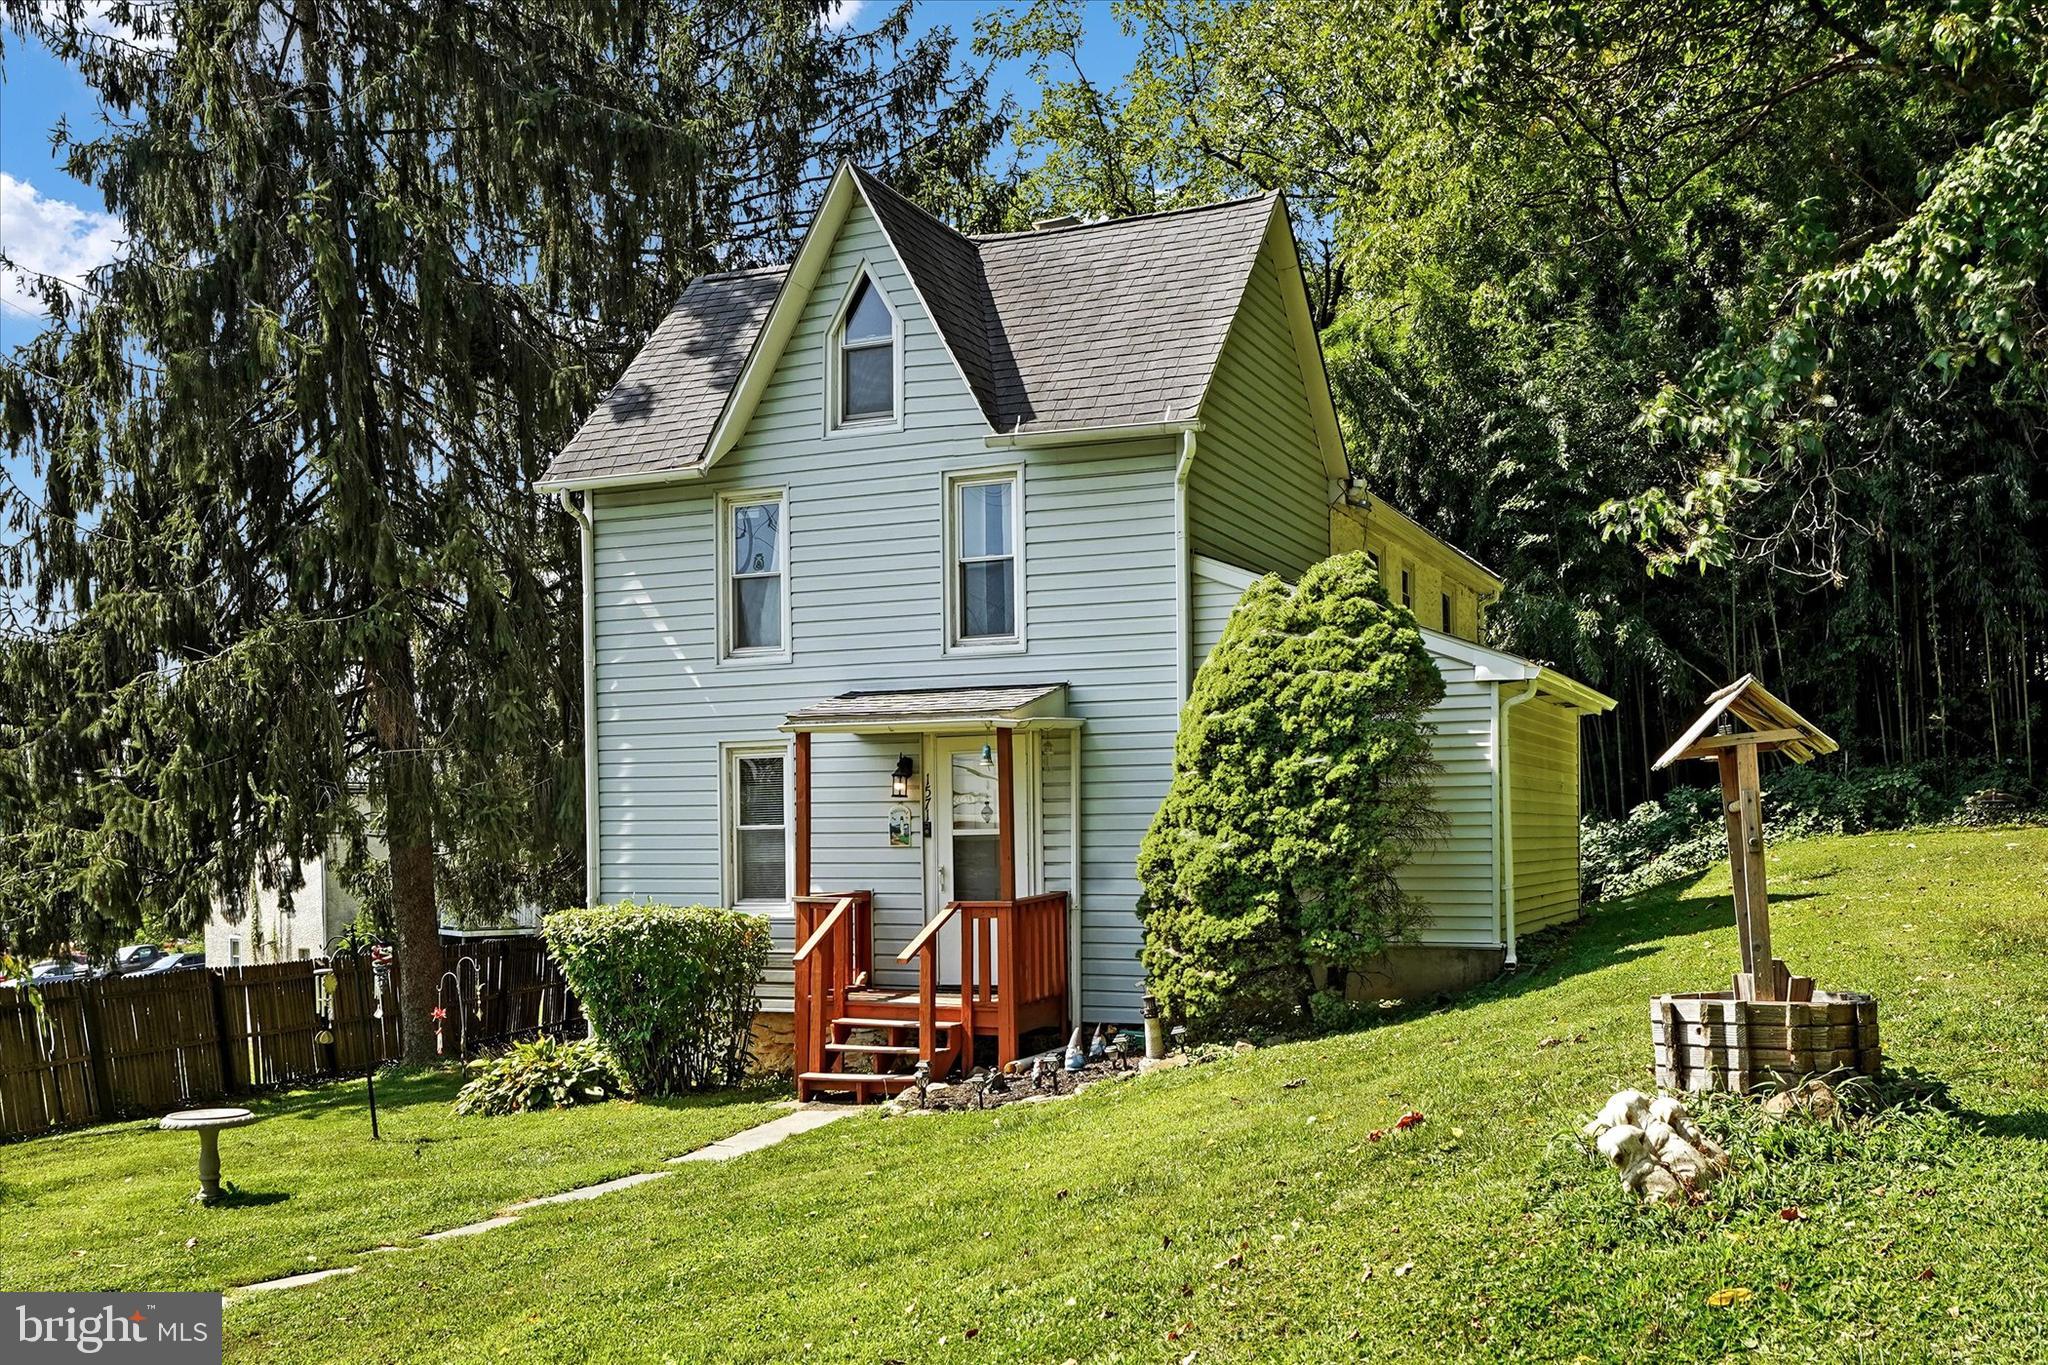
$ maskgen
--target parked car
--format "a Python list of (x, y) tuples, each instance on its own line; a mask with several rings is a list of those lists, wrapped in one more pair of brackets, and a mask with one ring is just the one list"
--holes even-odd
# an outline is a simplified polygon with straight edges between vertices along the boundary
[(137, 974), (154, 974), (175, 970), (204, 968), (207, 964), (204, 951), (167, 952), (139, 970)]
[(58, 958), (36, 962), (31, 966), (30, 978), (31, 984), (47, 984), (60, 981), (89, 979), (96, 974), (84, 958)]
[(170, 954), (165, 949), (155, 944), (141, 943), (126, 946), (118, 950), (114, 957), (113, 970), (116, 974), (127, 974), (145, 969)]

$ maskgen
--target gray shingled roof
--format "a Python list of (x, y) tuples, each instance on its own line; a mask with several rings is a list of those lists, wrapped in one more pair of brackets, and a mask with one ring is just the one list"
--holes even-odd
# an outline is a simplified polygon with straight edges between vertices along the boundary
[[(854, 175), (995, 431), (1030, 434), (1194, 419), (1261, 246), (1274, 199), (1271, 195), (1078, 226), (977, 237), (961, 235), (863, 171)], [(696, 466), (774, 301), (786, 266), (695, 280), (605, 401), (552, 465), (546, 481), (557, 484), (668, 473)]]
[(786, 719), (785, 728), (797, 730), (878, 725), (980, 723), (1019, 718), (1032, 705), (1067, 688), (1064, 682), (967, 687), (848, 692), (794, 711)]
[(551, 464), (549, 482), (667, 472), (694, 463), (700, 456), (782, 283), (785, 265), (702, 276), (690, 281), (674, 307), (584, 425)]

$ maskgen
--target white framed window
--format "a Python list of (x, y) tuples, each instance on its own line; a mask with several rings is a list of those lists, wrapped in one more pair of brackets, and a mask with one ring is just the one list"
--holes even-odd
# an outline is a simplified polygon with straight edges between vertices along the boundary
[(954, 649), (1017, 649), (1024, 644), (1024, 573), (1021, 469), (1012, 468), (954, 476), (947, 481), (947, 642)]
[(724, 798), (722, 802), (726, 873), (726, 903), (731, 906), (788, 906), (793, 875), (793, 814), (790, 795), (790, 759), (787, 745), (734, 745), (725, 746), (722, 755)]
[(898, 319), (871, 271), (861, 265), (830, 329), (827, 389), (829, 426), (837, 429), (872, 428), (890, 429), (900, 425), (902, 377), (901, 327)]
[(787, 579), (787, 498), (778, 491), (727, 494), (719, 499), (720, 617), (721, 655), (728, 660), (786, 661), (789, 657), (789, 599)]

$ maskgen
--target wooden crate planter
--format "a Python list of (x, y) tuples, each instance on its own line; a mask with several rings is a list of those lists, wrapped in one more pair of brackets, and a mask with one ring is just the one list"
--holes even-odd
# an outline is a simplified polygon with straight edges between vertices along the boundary
[(1808, 1075), (1843, 1070), (1874, 1076), (1881, 1068), (1877, 999), (1864, 994), (1814, 991), (1811, 1000), (1744, 1000), (1731, 993), (1673, 994), (1652, 998), (1650, 1014), (1656, 1081), (1659, 1088), (1681, 1092), (1722, 1091), (1745, 1094), (1765, 1084), (1789, 1085)]

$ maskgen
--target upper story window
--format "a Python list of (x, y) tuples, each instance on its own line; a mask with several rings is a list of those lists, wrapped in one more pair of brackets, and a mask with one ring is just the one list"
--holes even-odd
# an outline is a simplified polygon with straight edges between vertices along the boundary
[(896, 415), (896, 350), (895, 319), (871, 277), (863, 273), (847, 303), (837, 337), (837, 420), (843, 424), (888, 420)]
[(1413, 611), (1412, 571), (1406, 567), (1402, 567), (1399, 577), (1401, 604), (1407, 608)]
[(785, 501), (781, 493), (734, 495), (721, 501), (724, 540), (723, 553), (726, 581), (723, 596), (725, 651), (729, 656), (786, 654), (787, 624)]
[(1019, 476), (1014, 472), (960, 478), (951, 484), (950, 639), (955, 645), (968, 646), (1020, 643), (1022, 639), (1020, 551), (1021, 529)]

